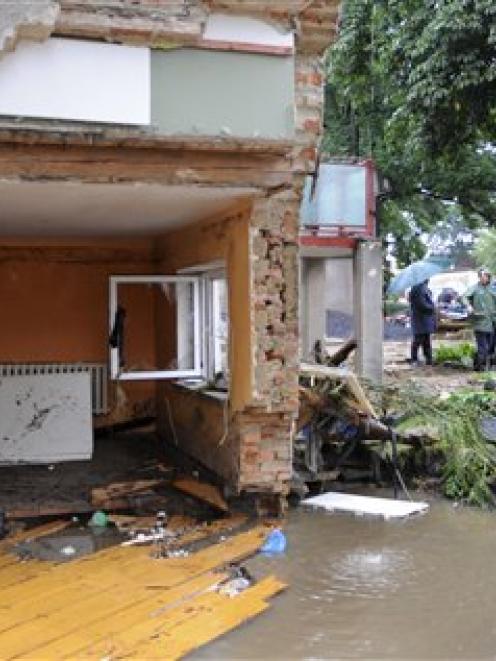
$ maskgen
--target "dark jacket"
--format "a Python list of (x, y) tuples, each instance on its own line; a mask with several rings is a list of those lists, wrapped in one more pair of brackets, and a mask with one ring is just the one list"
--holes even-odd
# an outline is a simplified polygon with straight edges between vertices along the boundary
[(436, 319), (435, 308), (430, 291), (425, 283), (420, 284), (412, 287), (410, 294), (411, 324), (413, 334), (424, 334), (434, 332), (436, 327)]

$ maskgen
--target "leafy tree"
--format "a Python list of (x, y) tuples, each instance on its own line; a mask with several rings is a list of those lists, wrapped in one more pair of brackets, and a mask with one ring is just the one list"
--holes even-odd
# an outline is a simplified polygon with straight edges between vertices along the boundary
[(328, 55), (328, 81), (324, 149), (335, 156), (372, 157), (389, 185), (380, 203), (380, 231), (382, 236), (393, 235), (396, 240), (396, 256), (400, 265), (421, 255), (426, 247), (420, 239), (423, 232), (429, 232), (436, 223), (449, 221), (454, 209), (468, 227), (496, 224), (496, 4), (493, 0), (344, 0), (340, 38)]
[(487, 229), (481, 231), (476, 242), (474, 252), (476, 262), (478, 266), (486, 266), (494, 273), (496, 273), (496, 231), (493, 229)]

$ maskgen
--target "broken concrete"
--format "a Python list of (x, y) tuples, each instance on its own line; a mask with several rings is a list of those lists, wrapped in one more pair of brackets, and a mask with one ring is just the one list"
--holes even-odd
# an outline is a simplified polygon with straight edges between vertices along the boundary
[(14, 50), (17, 42), (23, 39), (29, 40), (42, 41), (48, 38), (53, 31), (55, 24), (60, 12), (60, 4), (51, 0), (17, 0), (13, 2), (4, 2), (0, 8), (0, 52)]

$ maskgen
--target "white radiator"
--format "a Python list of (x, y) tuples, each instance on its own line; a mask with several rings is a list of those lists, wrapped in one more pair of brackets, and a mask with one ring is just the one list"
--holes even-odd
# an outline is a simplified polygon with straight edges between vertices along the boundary
[(0, 378), (4, 378), (12, 376), (49, 375), (79, 373), (90, 373), (91, 383), (91, 389), (92, 411), (93, 415), (99, 415), (108, 413), (108, 398), (107, 394), (108, 376), (107, 365), (98, 363), (53, 363), (49, 364), (29, 363), (22, 363), (13, 364), (0, 364)]

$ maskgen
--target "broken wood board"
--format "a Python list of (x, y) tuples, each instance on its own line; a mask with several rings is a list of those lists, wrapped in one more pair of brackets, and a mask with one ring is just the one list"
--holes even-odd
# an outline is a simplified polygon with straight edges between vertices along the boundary
[(341, 382), (345, 385), (355, 401), (360, 411), (377, 419), (377, 415), (372, 405), (365, 394), (355, 374), (344, 368), (332, 367), (302, 363), (299, 370), (300, 376), (310, 379), (312, 385), (319, 380), (328, 380)]
[[(140, 639), (130, 646), (132, 657), (149, 659), (163, 659), (165, 650), (168, 659), (179, 659), (212, 640), (263, 612), (269, 607), (268, 599), (286, 589), (287, 585), (273, 576), (268, 576), (232, 599), (212, 590), (198, 596), (192, 603), (185, 604), (169, 614), (167, 620), (159, 625), (148, 623), (134, 634)], [(134, 635), (132, 630), (128, 634)], [(191, 617), (192, 612), (195, 616)]]
[(56, 533), (68, 527), (72, 523), (69, 521), (59, 521), (50, 522), (15, 533), (9, 536), (0, 542), (0, 552), (16, 544), (27, 541), (37, 539), (43, 536)]
[(181, 477), (172, 482), (173, 487), (211, 506), (215, 509), (225, 513), (229, 511), (229, 507), (220, 492), (219, 488), (208, 483), (202, 482), (190, 477)]
[(421, 501), (408, 501), (385, 498), (371, 497), (335, 492), (329, 492), (324, 494), (306, 499), (302, 501), (303, 505), (332, 512), (351, 513), (358, 515), (366, 515), (379, 516), (385, 519), (396, 518), (404, 518), (416, 514), (425, 513), (429, 508), (429, 504)]
[[(215, 588), (226, 577), (225, 568), (255, 553), (264, 541), (268, 529), (262, 525), (257, 527), (185, 557), (157, 560), (150, 558), (150, 549), (114, 547), (64, 565), (50, 566), (46, 571), (31, 578), (16, 574), (17, 580), (0, 591), (0, 646), (3, 660), (11, 659), (77, 657), (100, 659), (110, 653), (112, 657), (152, 658), (155, 653), (161, 658), (179, 658), (266, 609), (268, 599), (286, 587), (274, 577), (264, 579), (236, 597), (218, 593)], [(31, 566), (29, 562), (17, 567), (25, 571)]]
[(93, 512), (94, 508), (87, 502), (79, 501), (71, 503), (64, 502), (51, 504), (47, 503), (33, 504), (29, 506), (20, 506), (14, 509), (7, 509), (5, 515), (7, 520), (26, 519), (54, 516), (68, 516), (80, 514), (85, 514)]
[(95, 508), (108, 509), (117, 509), (130, 506), (130, 498), (137, 494), (141, 494), (146, 491), (152, 490), (156, 487), (163, 484), (163, 480), (159, 479), (151, 479), (147, 480), (137, 480), (126, 482), (117, 482), (109, 484), (103, 487), (96, 487), (91, 490), (91, 503)]

